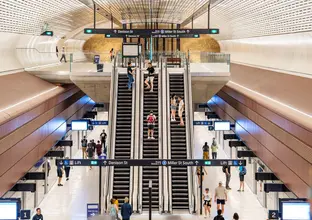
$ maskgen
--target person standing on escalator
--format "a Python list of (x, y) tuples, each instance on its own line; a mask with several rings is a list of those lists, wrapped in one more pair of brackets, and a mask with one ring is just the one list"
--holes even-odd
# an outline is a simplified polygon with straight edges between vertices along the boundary
[(132, 65), (131, 62), (128, 62), (127, 72), (128, 80), (128, 85), (127, 83), (128, 87), (128, 90), (131, 90), (132, 89), (132, 85), (134, 81), (134, 74), (136, 69), (132, 69)]
[(156, 120), (156, 116), (154, 115), (152, 110), (151, 110), (149, 115), (147, 117), (148, 134), (148, 139), (155, 139), (154, 136), (154, 129)]
[(148, 76), (145, 81), (145, 85), (147, 86), (147, 89), (150, 89), (150, 92), (153, 92), (153, 87), (154, 73), (155, 71), (154, 66), (153, 68), (151, 61), (150, 63), (149, 61), (147, 70), (148, 72)]

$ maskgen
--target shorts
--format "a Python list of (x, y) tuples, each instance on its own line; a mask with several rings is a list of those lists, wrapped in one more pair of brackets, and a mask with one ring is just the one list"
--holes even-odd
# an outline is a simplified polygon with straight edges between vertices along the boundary
[(145, 79), (150, 82), (154, 80), (154, 76), (149, 76)]
[[(200, 172), (197, 172), (197, 175), (200, 176)], [(204, 172), (202, 172), (202, 175), (204, 175)]]
[(204, 200), (204, 204), (202, 205), (206, 206), (211, 207), (211, 200)]
[(225, 205), (225, 200), (223, 199), (217, 199), (217, 204)]
[(179, 109), (178, 113), (179, 117), (182, 117), (183, 115), (183, 109)]
[(82, 150), (85, 151), (86, 151), (86, 148), (88, 147), (82, 147)]
[(60, 170), (57, 171), (57, 176), (61, 178), (62, 178), (63, 172)]
[(174, 105), (172, 105), (170, 106), (171, 110), (176, 110), (176, 106)]
[(244, 180), (244, 175), (239, 175), (240, 181), (243, 182)]
[(148, 128), (149, 130), (153, 130), (154, 128), (154, 124), (148, 124)]

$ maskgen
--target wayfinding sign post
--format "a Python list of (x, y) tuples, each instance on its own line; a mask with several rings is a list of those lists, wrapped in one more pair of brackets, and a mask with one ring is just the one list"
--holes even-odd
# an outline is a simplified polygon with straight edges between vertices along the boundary
[(87, 216), (88, 218), (93, 217), (99, 215), (99, 204), (95, 203), (89, 203), (91, 204), (87, 204)]

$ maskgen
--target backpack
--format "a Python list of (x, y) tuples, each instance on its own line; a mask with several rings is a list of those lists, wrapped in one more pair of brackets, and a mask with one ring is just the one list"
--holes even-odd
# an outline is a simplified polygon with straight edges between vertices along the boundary
[(153, 124), (155, 121), (155, 119), (153, 115), (149, 115), (147, 119), (147, 122), (151, 124)]
[(247, 171), (245, 167), (242, 167), (241, 175), (246, 175)]
[(226, 173), (226, 166), (223, 166), (222, 169), (223, 173)]

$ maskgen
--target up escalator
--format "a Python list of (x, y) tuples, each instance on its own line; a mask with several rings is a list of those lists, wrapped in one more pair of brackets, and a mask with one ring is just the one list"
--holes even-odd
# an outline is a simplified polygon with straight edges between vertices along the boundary
[[(119, 74), (118, 83), (117, 105), (116, 124), (115, 149), (115, 159), (130, 159), (131, 155), (131, 136), (132, 128), (131, 130), (132, 112), (132, 90), (128, 90), (127, 85), (128, 79), (126, 74)], [(117, 167), (114, 168), (113, 191), (113, 196), (117, 198), (120, 202), (119, 204), (121, 205), (125, 197), (129, 197), (130, 185), (130, 167), (125, 167), (123, 168)]]
[[(172, 210), (189, 210), (188, 182), (188, 176), (187, 167), (171, 167), (172, 189)], [(171, 151), (171, 159), (187, 159), (186, 130), (185, 126), (179, 126), (178, 108), (176, 114), (176, 121), (170, 123)], [(173, 93), (178, 97), (184, 97), (184, 78), (182, 73), (180, 74), (169, 74), (170, 87), (169, 85), (170, 91), (170, 97)], [(185, 114), (183, 113), (184, 123), (185, 121)]]
[[(158, 124), (159, 119), (158, 116), (158, 74), (154, 73), (154, 89), (153, 93), (148, 90), (144, 89), (144, 101), (143, 105), (144, 119), (143, 142), (143, 159), (159, 159), (159, 148), (158, 139), (159, 141)], [(145, 166), (143, 169), (142, 186), (143, 184), (142, 201), (142, 206), (143, 210), (148, 210), (149, 206), (149, 180), (152, 180), (153, 185), (152, 192), (152, 210), (158, 210), (159, 206), (159, 168), (155, 166), (151, 167)], [(154, 139), (148, 139), (148, 128), (146, 119), (149, 114), (151, 110), (152, 110), (157, 119), (155, 124), (154, 133)], [(147, 75), (146, 73), (144, 79), (146, 79)]]

